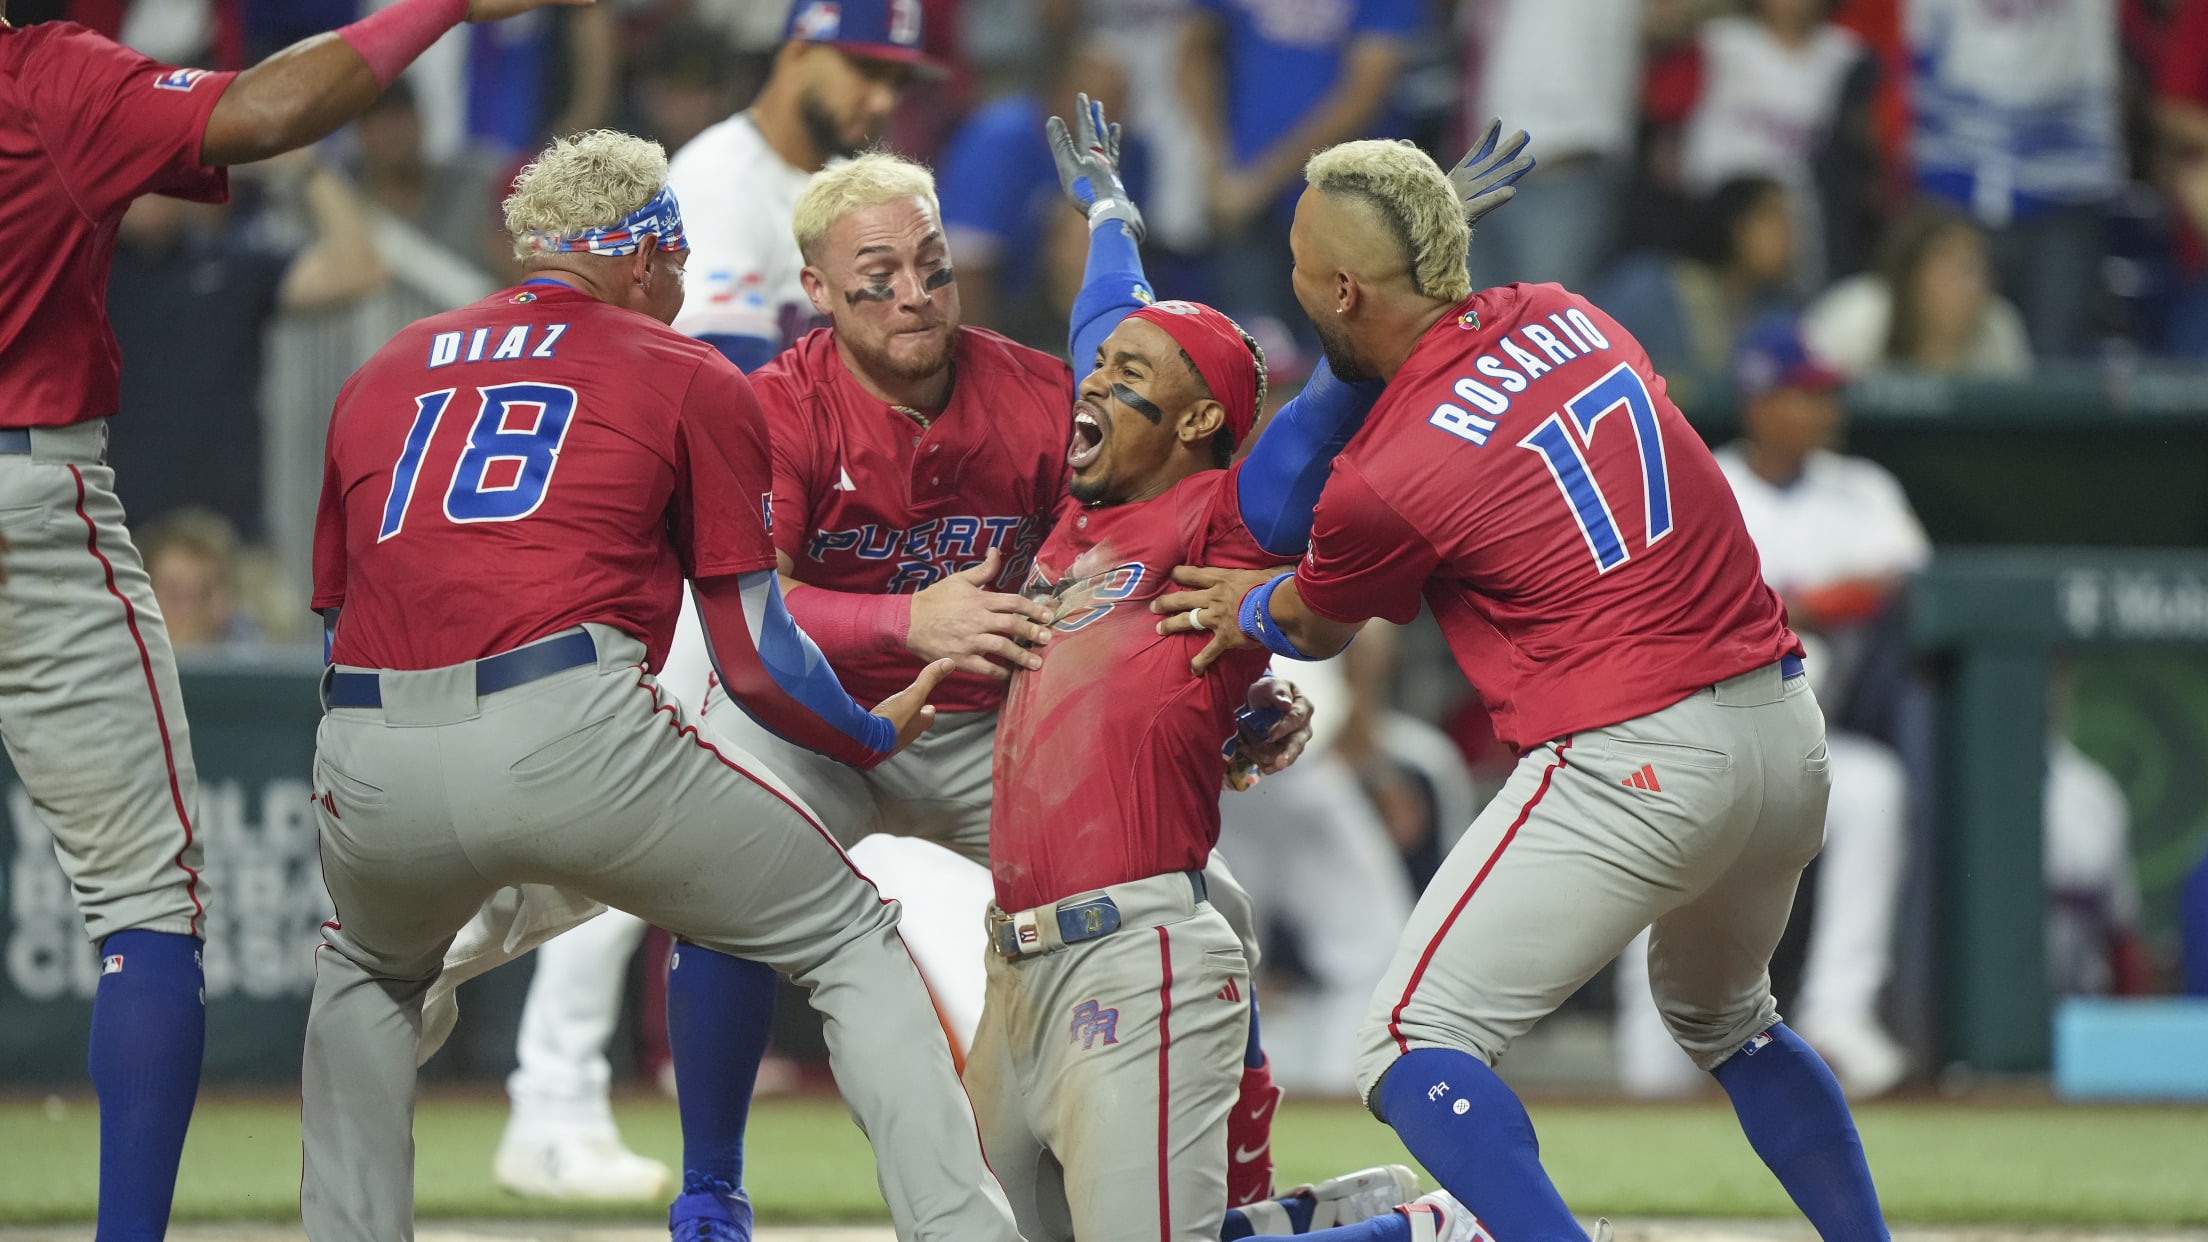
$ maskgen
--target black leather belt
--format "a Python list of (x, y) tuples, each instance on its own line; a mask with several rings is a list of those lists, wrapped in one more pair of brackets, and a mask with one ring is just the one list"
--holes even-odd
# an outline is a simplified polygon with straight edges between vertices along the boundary
[[(557, 673), (597, 662), (595, 642), (587, 631), (578, 631), (549, 640), (475, 661), (476, 695), (481, 696), (523, 685)], [(325, 697), (327, 708), (380, 708), (383, 702), (378, 672), (332, 671)]]
[[(1060, 906), (1054, 911), (1061, 942), (1068, 945), (1104, 937), (1121, 927), (1121, 914), (1115, 902), (1108, 896), (1100, 896), (1089, 900)], [(1025, 937), (1023, 941), (1023, 924), (1017, 915), (1002, 915), (992, 926), (993, 948), (1004, 957), (1017, 957), (1040, 950), (1039, 934), (1033, 924), (1025, 924)], [(1188, 878), (1195, 903), (1208, 901), (1208, 886), (1201, 870), (1182, 873)]]

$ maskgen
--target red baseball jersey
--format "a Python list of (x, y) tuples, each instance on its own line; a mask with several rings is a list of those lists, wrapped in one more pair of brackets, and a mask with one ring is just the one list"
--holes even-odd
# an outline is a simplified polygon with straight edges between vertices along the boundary
[(1478, 292), (1427, 330), (1357, 436), (1335, 463), (1316, 512), (1313, 541), (1296, 577), (1301, 599), (1320, 616), (1350, 623), (1376, 616), (1407, 623), (1428, 602), (1465, 673), (1493, 714), (1497, 735), (1518, 748), (1648, 714), (1711, 684), (1800, 651), (1777, 596), (1767, 587), (1732, 492), (1703, 442), (1668, 398), (1644, 351), (1617, 323), (1584, 299), (1555, 285), (1515, 285)]
[(331, 423), (315, 544), (315, 609), (343, 606), (332, 653), (337, 663), (388, 669), (432, 669), (490, 655), (589, 621), (611, 625), (644, 641), (656, 670), (671, 639), (684, 578), (741, 574), (775, 565), (767, 511), (771, 480), (766, 423), (747, 380), (709, 345), (564, 285), (539, 280), (407, 327), (363, 366), (342, 388)]
[[(983, 561), (993, 546), (1005, 557), (997, 589), (1020, 583), (1065, 494), (1073, 396), (1070, 368), (1062, 361), (982, 329), (961, 328), (954, 347), (955, 381), (949, 406), (925, 425), (866, 391), (841, 360), (831, 330), (814, 331), (750, 376), (768, 415), (773, 441), (775, 538), (802, 583), (830, 590), (866, 594), (910, 594)], [(836, 665), (844, 685), (860, 702), (877, 702), (909, 686), (925, 661), (899, 650)], [(945, 679), (932, 701), (943, 711), (992, 710), (1003, 701), (1003, 683), (970, 673)]]
[(990, 851), (999, 908), (1011, 912), (1086, 891), (1173, 871), (1202, 870), (1218, 837), (1223, 742), (1234, 732), (1234, 715), (1270, 658), (1264, 650), (1233, 651), (1196, 676), (1189, 664), (1207, 640), (1195, 634), (1158, 635), (1148, 601), (1174, 589), (1170, 572), (1181, 563), (1256, 568), (1280, 561), (1259, 548), (1242, 522), (1235, 493), (1240, 466), (1194, 474), (1154, 500), (1089, 510), (1067, 499), (1054, 531), (1036, 557), (1025, 593), (1057, 601), (1058, 617), (1039, 670), (1015, 672), (997, 729)]
[(78, 25), (49, 23), (20, 28), (0, 26), (0, 235), (8, 239), (0, 254), (0, 425), (9, 428), (62, 426), (117, 413), (121, 353), (104, 311), (118, 224), (131, 199), (150, 192), (213, 203), (228, 197), (227, 171), (200, 165), (201, 140), (208, 116), (234, 75), (163, 66)]

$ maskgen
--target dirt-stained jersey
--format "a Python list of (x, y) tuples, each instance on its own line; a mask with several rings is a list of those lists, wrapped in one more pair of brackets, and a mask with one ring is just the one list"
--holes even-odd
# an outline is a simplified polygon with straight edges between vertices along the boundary
[(1207, 635), (1159, 635), (1148, 602), (1174, 588), (1169, 575), (1180, 564), (1254, 568), (1278, 563), (1255, 543), (1242, 522), (1237, 499), (1238, 467), (1197, 473), (1151, 501), (1087, 509), (1068, 499), (1028, 578), (1027, 594), (1055, 600), (1059, 612), (1039, 670), (1015, 672), (998, 726), (990, 839), (998, 906), (1010, 912), (1089, 890), (1177, 870), (1202, 870), (1218, 835), (1223, 741), (1235, 731), (1234, 714), (1265, 669), (1269, 654), (1261, 649), (1233, 651), (1198, 676), (1189, 670)]
[(1376, 616), (1407, 623), (1428, 602), (1466, 674), (1491, 712), (1498, 736), (1520, 748), (1660, 710), (1705, 686), (1800, 651), (1777, 596), (1766, 586), (1733, 493), (1705, 445), (1670, 400), (1644, 351), (1617, 323), (1586, 300), (1555, 285), (1516, 285), (1477, 292), (1430, 327), (1333, 469), (1318, 505), (1311, 547), (1297, 574), (1297, 592), (1314, 613), (1348, 623)]

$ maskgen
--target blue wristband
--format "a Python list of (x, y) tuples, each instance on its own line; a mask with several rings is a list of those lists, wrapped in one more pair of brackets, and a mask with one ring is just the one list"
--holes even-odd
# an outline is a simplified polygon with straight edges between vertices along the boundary
[(1270, 613), (1270, 601), (1273, 594), (1281, 585), (1294, 577), (1293, 571), (1276, 576), (1245, 595), (1238, 611), (1238, 622), (1243, 633), (1259, 642), (1270, 651), (1289, 658), (1308, 661), (1315, 658), (1297, 649)]

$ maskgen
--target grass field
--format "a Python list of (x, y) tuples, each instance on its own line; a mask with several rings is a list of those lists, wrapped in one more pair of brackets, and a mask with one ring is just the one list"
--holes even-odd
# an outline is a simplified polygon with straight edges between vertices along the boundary
[[(2038, 1104), (1914, 1102), (1866, 1107), (1859, 1119), (1884, 1201), (1894, 1221), (2147, 1226), (2208, 1226), (2208, 1108), (2077, 1108)], [(1646, 1106), (1535, 1103), (1546, 1161), (1569, 1202), (1586, 1214), (1780, 1219), (1793, 1215), (1789, 1202), (1747, 1147), (1723, 1103)], [(763, 1099), (753, 1114), (747, 1178), (762, 1222), (868, 1221), (884, 1218), (866, 1143), (833, 1098)], [(194, 1120), (177, 1201), (178, 1221), (295, 1220), (299, 1167), (296, 1099), (270, 1096), (204, 1099)], [(664, 1220), (662, 1207), (584, 1208), (519, 1200), (497, 1189), (488, 1164), (505, 1116), (502, 1097), (470, 1095), (427, 1099), (418, 1113), (418, 1213), (423, 1219), (549, 1217), (647, 1224)], [(0, 1097), (0, 1224), (90, 1220), (96, 1194), (97, 1126), (90, 1098)], [(1393, 1135), (1350, 1104), (1290, 1102), (1280, 1113), (1274, 1141), (1283, 1183), (1407, 1157)], [(617, 1105), (625, 1134), (636, 1149), (674, 1163), (680, 1144), (671, 1103), (642, 1096)]]

